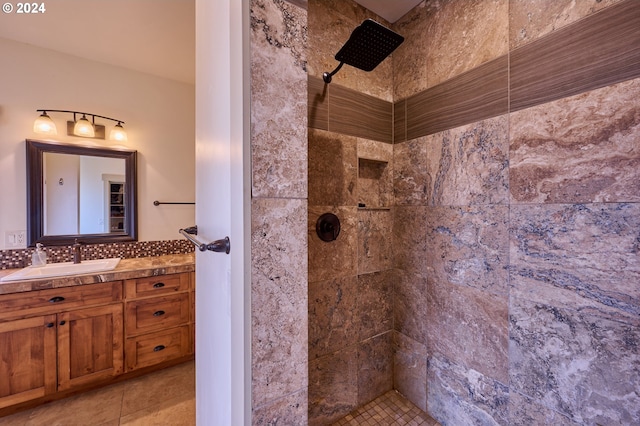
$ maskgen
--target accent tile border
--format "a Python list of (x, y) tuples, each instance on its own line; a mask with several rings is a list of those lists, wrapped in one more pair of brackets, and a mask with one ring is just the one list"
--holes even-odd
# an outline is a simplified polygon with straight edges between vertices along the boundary
[(387, 142), (402, 142), (510, 112), (516, 111), (617, 83), (640, 77), (640, 2), (636, 0), (625, 0), (513, 50), (507, 55), (497, 58), (463, 74), (388, 106), (389, 102), (336, 85), (325, 85), (321, 78), (309, 76), (309, 127)]
[(514, 50), (510, 54), (511, 112), (515, 111), (610, 85), (640, 76), (640, 3), (636, 0), (627, 0), (607, 8), (571, 25), (567, 26)]
[(309, 76), (308, 79), (308, 127), (323, 130), (329, 130), (329, 106), (328, 87), (320, 78)]
[[(188, 240), (180, 239), (181, 240), (149, 241), (125, 243), (93, 244), (83, 245), (83, 260), (119, 257), (124, 259), (131, 258), (149, 257), (173, 254), (185, 254), (193, 252), (196, 248)], [(31, 264), (31, 256), (34, 250), (33, 248), (22, 249), (0, 250), (0, 269), (24, 268)], [(48, 263), (68, 262), (72, 261), (71, 246), (46, 246), (45, 250), (48, 256)]]
[(410, 140), (420, 137), (503, 114), (508, 112), (508, 56), (503, 56), (498, 58), (431, 88), (408, 98), (406, 102), (406, 139)]
[(392, 143), (393, 137), (393, 103), (332, 83), (328, 85), (320, 78), (308, 76), (308, 122), (309, 127), (388, 143)]
[(393, 103), (340, 86), (336, 85), (329, 88), (329, 130), (335, 132), (383, 142), (392, 143), (393, 139), (392, 121), (393, 115)]

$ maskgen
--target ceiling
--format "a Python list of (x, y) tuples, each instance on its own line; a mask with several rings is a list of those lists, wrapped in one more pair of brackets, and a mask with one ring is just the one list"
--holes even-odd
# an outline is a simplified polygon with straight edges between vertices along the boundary
[(424, 0), (355, 0), (356, 2), (385, 19), (392, 24), (412, 9)]
[(195, 84), (195, 0), (56, 0), (45, 3), (46, 12), (38, 14), (21, 15), (14, 13), (0, 15), (0, 37), (9, 39), (89, 59), (191, 84)]
[[(21, 15), (14, 13), (0, 15), (0, 37), (49, 49), (186, 83), (195, 84), (195, 0), (56, 0), (45, 3), (46, 12), (37, 14)], [(358, 3), (390, 22), (394, 22), (423, 0), (354, 0)]]

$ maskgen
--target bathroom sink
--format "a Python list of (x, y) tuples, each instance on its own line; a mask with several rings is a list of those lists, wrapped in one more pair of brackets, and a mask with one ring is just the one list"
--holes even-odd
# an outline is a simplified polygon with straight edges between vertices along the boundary
[(107, 271), (112, 270), (116, 267), (121, 258), (110, 258), (104, 259), (88, 260), (75, 264), (71, 262), (57, 263), (51, 263), (44, 266), (35, 267), (31, 266), (24, 268), (0, 279), (1, 282), (10, 281), (34, 279), (56, 277)]

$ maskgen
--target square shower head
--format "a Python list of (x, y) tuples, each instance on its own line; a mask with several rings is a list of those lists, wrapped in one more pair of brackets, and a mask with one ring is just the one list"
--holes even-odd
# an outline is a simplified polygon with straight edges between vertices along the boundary
[(360, 25), (354, 29), (348, 40), (335, 56), (336, 61), (350, 65), (365, 71), (371, 71), (378, 65), (400, 45), (404, 41), (404, 37), (387, 28), (371, 19), (367, 19)]

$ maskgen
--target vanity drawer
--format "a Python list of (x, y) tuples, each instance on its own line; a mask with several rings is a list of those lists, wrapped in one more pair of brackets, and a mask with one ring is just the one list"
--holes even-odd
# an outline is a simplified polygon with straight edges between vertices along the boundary
[(122, 300), (122, 281), (115, 281), (106, 283), (81, 285), (54, 289), (49, 289), (0, 295), (0, 319), (11, 317), (59, 312), (69, 309), (83, 306), (105, 304)]
[(126, 364), (126, 370), (129, 371), (189, 355), (191, 353), (190, 332), (189, 325), (183, 326), (130, 338), (126, 340), (125, 354)]
[(143, 299), (127, 302), (126, 307), (126, 330), (128, 336), (188, 323), (190, 319), (189, 304), (190, 306), (189, 293), (183, 293), (176, 295)]
[(126, 281), (126, 298), (135, 298), (168, 294), (188, 290), (190, 286), (190, 277), (188, 273), (183, 273), (179, 274), (174, 274), (134, 279)]

